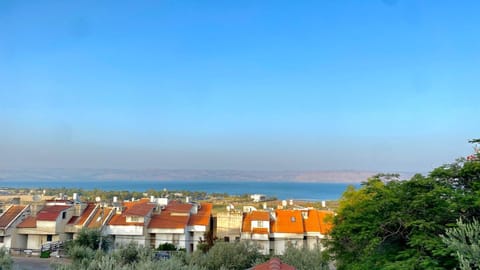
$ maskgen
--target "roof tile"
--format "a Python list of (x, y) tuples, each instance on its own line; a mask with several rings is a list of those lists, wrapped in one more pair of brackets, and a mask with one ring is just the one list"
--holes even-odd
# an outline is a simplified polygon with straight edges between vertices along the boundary
[(17, 205), (13, 205), (4, 212), (0, 217), (0, 228), (4, 228), (10, 224), (27, 206)]

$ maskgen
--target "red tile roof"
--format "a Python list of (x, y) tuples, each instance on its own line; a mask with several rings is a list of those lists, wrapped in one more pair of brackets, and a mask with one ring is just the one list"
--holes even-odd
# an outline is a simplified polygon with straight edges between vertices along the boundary
[(174, 229), (185, 228), (187, 225), (189, 220), (189, 216), (187, 215), (182, 216), (176, 215), (170, 215), (173, 214), (169, 211), (162, 211), (161, 213), (157, 215), (153, 215), (151, 220), (148, 226), (148, 228), (157, 228)]
[(265, 211), (253, 211), (248, 213), (244, 213), (244, 215), (242, 225), (242, 232), (250, 232), (252, 231), (251, 226), (251, 222), (254, 221), (268, 221), (270, 220), (270, 216), (269, 212)]
[(95, 208), (97, 206), (93, 203), (88, 203), (87, 207), (84, 210), (80, 216), (76, 224), (81, 225), (83, 225)]
[(279, 258), (273, 258), (268, 261), (264, 263), (253, 267), (253, 270), (296, 270), (296, 268), (287, 264), (282, 263)]
[(271, 221), (271, 231), (274, 233), (295, 233), (302, 234), (304, 233), (303, 222), (302, 218), (301, 211), (295, 210), (285, 210), (277, 209), (275, 212), (276, 218)]
[(10, 224), (27, 206), (14, 205), (9, 208), (0, 216), (0, 228), (4, 228)]
[(126, 216), (122, 214), (114, 214), (108, 223), (108, 225), (125, 226), (142, 226), (145, 224), (142, 222), (126, 222)]
[(147, 199), (147, 200), (141, 199), (143, 200), (132, 202), (128, 202), (124, 203), (125, 209), (123, 213), (124, 215), (129, 216), (139, 216), (143, 217), (146, 216), (155, 208), (156, 204), (152, 203)]
[(54, 221), (59, 217), (60, 213), (72, 207), (71, 205), (54, 205), (52, 206), (47, 206), (42, 209), (37, 215), (37, 220), (44, 221)]
[(211, 213), (213, 204), (209, 203), (201, 203), (200, 205), (200, 209), (198, 209), (198, 213), (196, 214), (192, 214), (190, 217), (189, 224), (187, 225), (191, 226), (198, 225), (204, 226), (208, 226), (210, 223)]
[(170, 201), (163, 211), (167, 211), (181, 213), (189, 213), (191, 210), (193, 206), (193, 205), (189, 203), (185, 203), (174, 201)]
[(35, 228), (36, 226), (36, 217), (30, 216), (26, 218), (20, 223), (15, 227), (19, 228)]
[(78, 216), (72, 216), (70, 220), (68, 221), (67, 225), (74, 225), (78, 219), (80, 217)]

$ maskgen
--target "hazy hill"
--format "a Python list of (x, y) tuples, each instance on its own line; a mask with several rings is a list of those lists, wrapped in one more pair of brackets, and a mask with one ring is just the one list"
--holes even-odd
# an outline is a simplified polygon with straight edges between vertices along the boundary
[[(269, 171), (251, 171), (229, 170), (165, 170), (159, 169), (137, 170), (115, 169), (21, 169), (0, 169), (0, 180), (60, 180), (126, 180), (130, 179), (149, 180), (204, 180), (239, 181), (245, 180), (254, 181), (287, 181), (310, 182), (347, 182), (351, 183), (360, 182), (379, 172), (373, 171)], [(413, 173), (401, 173), (402, 178), (409, 178)]]

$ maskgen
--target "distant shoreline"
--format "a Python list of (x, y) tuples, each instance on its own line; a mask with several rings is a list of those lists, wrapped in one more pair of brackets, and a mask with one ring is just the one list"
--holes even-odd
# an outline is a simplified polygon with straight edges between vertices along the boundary
[[(118, 181), (121, 179), (140, 181), (210, 181), (229, 182), (233, 181), (258, 182), (287, 182), (310, 183), (359, 183), (380, 172), (370, 171), (355, 171), (351, 170), (327, 171), (252, 171), (230, 170), (174, 170), (152, 169), (139, 170), (117, 169), (0, 169), (0, 181), (11, 180), (27, 180), (50, 181), (58, 180), (67, 181), (77, 181), (80, 179), (88, 179), (92, 181)], [(400, 172), (401, 178), (410, 178), (414, 173)]]

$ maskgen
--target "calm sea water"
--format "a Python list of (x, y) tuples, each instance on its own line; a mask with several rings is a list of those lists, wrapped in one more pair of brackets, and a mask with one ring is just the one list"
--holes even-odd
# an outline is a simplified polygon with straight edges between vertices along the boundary
[[(29, 180), (1, 180), (0, 187), (23, 188), (79, 188), (87, 190), (97, 189), (110, 190), (146, 191), (150, 189), (161, 190), (165, 188), (168, 190), (176, 190), (203, 191), (209, 193), (225, 193), (237, 195), (258, 193), (276, 197), (280, 199), (315, 200), (334, 200), (340, 198), (345, 189), (350, 184), (342, 183), (310, 183), (288, 182), (272, 182), (250, 181), (233, 182), (231, 181), (191, 180), (173, 181), (149, 181), (127, 180), (103, 181), (95, 180), (70, 181), (50, 180), (35, 181)], [(359, 187), (358, 183), (353, 186)]]

